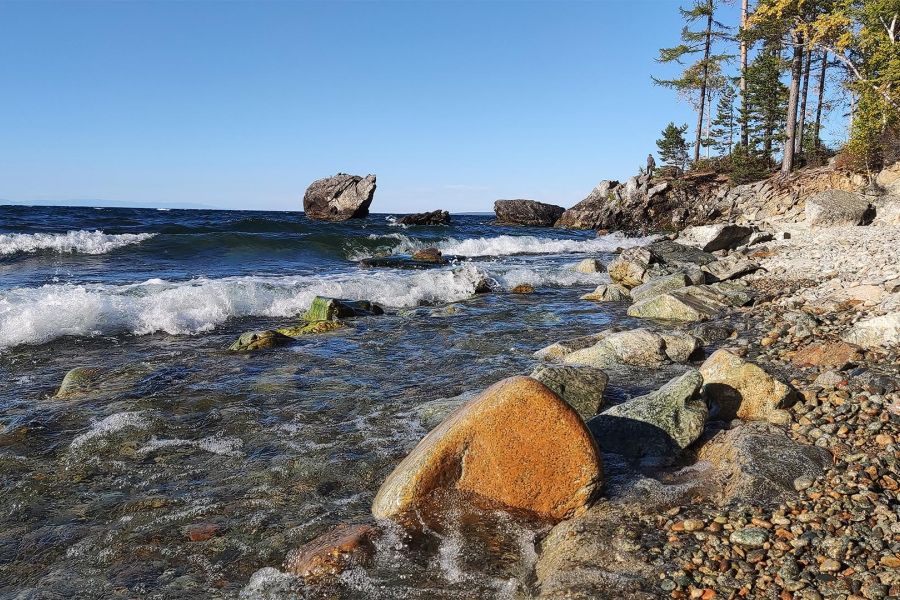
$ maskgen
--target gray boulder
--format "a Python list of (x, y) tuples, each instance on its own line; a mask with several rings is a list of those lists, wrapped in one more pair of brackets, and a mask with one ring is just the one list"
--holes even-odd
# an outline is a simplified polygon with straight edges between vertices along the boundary
[(376, 187), (376, 176), (371, 174), (364, 177), (340, 173), (332, 177), (318, 180), (314, 182), (307, 188), (303, 201), (305, 215), (308, 219), (330, 221), (341, 221), (353, 218), (365, 218), (369, 212), (369, 207), (373, 199)]
[(677, 272), (670, 275), (661, 276), (652, 278), (640, 285), (633, 288), (630, 292), (631, 297), (635, 302), (671, 291), (683, 288), (693, 284), (684, 272)]
[(606, 268), (613, 282), (618, 283), (627, 288), (632, 288), (644, 283), (648, 277), (648, 272), (654, 256), (647, 248), (638, 247), (624, 249)]
[(513, 200), (497, 200), (494, 205), (496, 217), (495, 223), (499, 225), (510, 225), (540, 227), (552, 227), (563, 213), (565, 208), (532, 200), (515, 199)]
[(587, 300), (599, 302), (608, 302), (625, 301), (630, 300), (631, 297), (628, 289), (620, 284), (610, 283), (612, 284), (601, 284), (592, 292), (581, 296), (581, 300)]
[(540, 365), (535, 368), (530, 377), (536, 379), (545, 385), (569, 404), (586, 420), (596, 415), (603, 405), (603, 397), (609, 378), (601, 369), (583, 366)]
[(667, 463), (702, 435), (707, 417), (707, 406), (700, 393), (704, 378), (694, 369), (672, 380), (656, 391), (613, 407), (588, 421), (588, 427), (600, 446), (604, 451), (634, 458), (653, 458)]
[(604, 331), (598, 333), (556, 342), (535, 352), (533, 357), (550, 362), (559, 361), (572, 352), (593, 346), (599, 341), (612, 332)]
[(706, 274), (706, 278), (710, 283), (735, 279), (754, 272), (760, 269), (759, 264), (749, 259), (739, 255), (733, 254), (715, 262), (706, 265), (700, 268)]
[(713, 252), (719, 250), (730, 250), (747, 243), (754, 230), (750, 227), (732, 224), (713, 224), (687, 228), (681, 232), (678, 239), (685, 244), (694, 246), (706, 252)]
[(691, 335), (676, 331), (661, 334), (642, 328), (630, 330), (609, 332), (592, 345), (568, 353), (561, 360), (567, 365), (584, 365), (601, 368), (620, 364), (649, 367), (656, 367), (673, 362), (686, 362), (699, 347), (699, 340)]
[(869, 223), (874, 216), (874, 212), (867, 198), (859, 194), (838, 190), (826, 190), (811, 197), (806, 200), (805, 210), (806, 222), (809, 227), (826, 227), (863, 225)]

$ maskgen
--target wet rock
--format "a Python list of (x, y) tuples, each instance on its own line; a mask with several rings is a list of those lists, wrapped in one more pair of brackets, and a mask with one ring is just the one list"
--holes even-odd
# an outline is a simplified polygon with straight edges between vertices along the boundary
[(830, 227), (862, 225), (872, 221), (874, 214), (868, 199), (861, 195), (855, 193), (839, 190), (827, 190), (814, 195), (806, 200), (805, 209), (806, 224), (811, 227)]
[(591, 258), (586, 258), (579, 262), (575, 267), (575, 271), (577, 272), (589, 274), (594, 273), (604, 272), (605, 268), (603, 264), (599, 260)]
[(652, 258), (652, 254), (648, 249), (640, 247), (632, 247), (625, 250), (606, 267), (612, 281), (618, 283), (627, 288), (632, 288), (641, 284), (646, 280)]
[(700, 436), (703, 431), (707, 416), (707, 407), (699, 392), (703, 383), (700, 373), (693, 370), (672, 380), (657, 391), (610, 408), (588, 421), (588, 426), (602, 450), (634, 458), (652, 457), (666, 461), (673, 459)]
[(372, 511), (376, 518), (397, 517), (424, 507), (435, 492), (454, 490), (486, 499), (491, 502), (553, 520), (560, 520), (582, 512), (598, 491), (601, 480), (601, 466), (595, 443), (577, 412), (540, 382), (527, 377), (513, 377), (497, 383), (458, 409), (422, 440), (386, 479), (373, 502)]
[(682, 363), (686, 362), (701, 348), (701, 344), (700, 340), (692, 335), (679, 332), (664, 333), (660, 334), (664, 341), (664, 351), (669, 360), (676, 363)]
[(885, 347), (900, 344), (900, 312), (892, 313), (859, 321), (844, 336), (845, 341), (868, 348), (877, 347)]
[(449, 212), (445, 210), (436, 210), (429, 212), (419, 213), (404, 215), (397, 220), (397, 223), (404, 225), (425, 226), (450, 225), (451, 219)]
[(841, 341), (831, 341), (829, 342), (813, 343), (802, 348), (795, 353), (792, 358), (793, 364), (800, 367), (822, 367), (842, 369), (851, 363), (858, 362), (862, 357), (861, 351), (858, 346)]
[(792, 387), (777, 380), (757, 365), (742, 358), (725, 349), (720, 349), (711, 355), (699, 369), (705, 381), (704, 390), (707, 398), (714, 406), (713, 413), (715, 417), (724, 420), (738, 418), (744, 420), (767, 420), (770, 413), (774, 410), (788, 408), (796, 402), (798, 394)]
[(535, 352), (533, 356), (538, 359), (552, 362), (561, 360), (566, 356), (572, 352), (593, 346), (599, 341), (611, 333), (611, 331), (604, 331), (599, 333), (556, 342)]
[(826, 450), (810, 445), (801, 445), (791, 439), (779, 428), (763, 423), (748, 423), (734, 429), (716, 433), (702, 444), (697, 451), (697, 459), (711, 463), (716, 469), (716, 479), (720, 487), (718, 501), (723, 504), (738, 502), (761, 504), (784, 501), (794, 496), (796, 479), (803, 477), (814, 479), (824, 474), (824, 470), (831, 462), (831, 455)]
[(390, 268), (412, 270), (418, 270), (431, 269), (451, 262), (445, 257), (438, 261), (430, 260), (415, 260), (410, 257), (400, 256), (389, 256), (387, 257), (373, 257), (362, 259), (359, 263), (359, 267), (372, 268)]
[(284, 567), (287, 572), (302, 577), (308, 581), (315, 581), (338, 575), (353, 564), (366, 563), (375, 553), (374, 541), (378, 535), (378, 530), (367, 524), (341, 524), (290, 553), (285, 561)]
[(531, 285), (526, 283), (522, 283), (515, 286), (510, 290), (511, 293), (516, 294), (531, 294), (535, 292), (535, 288)]
[(678, 239), (683, 243), (697, 247), (706, 252), (713, 252), (719, 250), (730, 250), (746, 244), (753, 232), (753, 228), (732, 224), (714, 224), (687, 228), (680, 233)]
[(73, 368), (66, 373), (56, 394), (55, 397), (60, 399), (69, 398), (88, 391), (104, 374), (105, 370), (99, 367), (86, 366)]
[(538, 380), (564, 400), (571, 406), (586, 420), (596, 415), (602, 407), (604, 393), (609, 380), (608, 376), (600, 369), (582, 366), (540, 365), (529, 375), (534, 379)]
[(541, 227), (552, 227), (566, 210), (562, 207), (530, 200), (515, 199), (517, 200), (497, 200), (494, 205), (496, 219), (495, 223), (499, 225), (511, 225)]
[(303, 320), (310, 323), (321, 321), (333, 321), (345, 318), (383, 314), (383, 309), (376, 304), (366, 301), (351, 301), (315, 296), (310, 307), (303, 316)]
[(348, 328), (349, 327), (344, 321), (318, 321), (310, 323), (305, 323), (295, 326), (286, 327), (277, 329), (276, 332), (293, 338), (311, 335), (318, 335)]
[(611, 283), (613, 284), (601, 284), (592, 292), (584, 295), (579, 299), (600, 302), (614, 302), (630, 300), (630, 294), (627, 288), (619, 284)]
[(286, 345), (292, 342), (292, 338), (278, 331), (272, 330), (266, 330), (262, 331), (253, 331), (243, 333), (229, 348), (230, 351), (238, 352), (251, 351), (266, 349), (270, 349)]
[(363, 177), (340, 173), (333, 177), (318, 180), (312, 183), (305, 192), (303, 203), (306, 217), (314, 220), (341, 221), (353, 218), (365, 218), (369, 212), (369, 207), (372, 201), (376, 187), (376, 178), (374, 174)]
[(670, 275), (652, 278), (644, 283), (633, 288), (630, 292), (631, 297), (635, 303), (657, 295), (684, 288), (693, 284), (683, 272), (677, 272)]
[(446, 261), (443, 257), (441, 251), (432, 247), (414, 252), (411, 257), (413, 261), (417, 261), (435, 263), (445, 263)]
[(665, 352), (665, 341), (660, 335), (645, 329), (635, 329), (624, 331), (612, 332), (592, 346), (569, 353), (563, 359), (564, 363), (572, 365), (583, 365), (601, 368), (617, 363), (653, 367), (667, 363), (669, 359)]
[(731, 325), (727, 323), (699, 323), (690, 328), (690, 333), (696, 337), (704, 344), (711, 344), (731, 338), (735, 332), (735, 328)]

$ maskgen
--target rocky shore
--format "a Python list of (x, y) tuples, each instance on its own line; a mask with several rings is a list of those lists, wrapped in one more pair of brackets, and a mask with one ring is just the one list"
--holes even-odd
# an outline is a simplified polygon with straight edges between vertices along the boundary
[[(789, 206), (776, 208), (792, 181), (775, 193), (769, 183), (754, 187), (751, 200), (736, 201), (747, 189), (717, 195), (715, 214), (741, 218), (692, 228), (642, 247), (628, 248), (606, 267), (611, 281), (577, 301), (629, 303), (628, 314), (647, 323), (643, 328), (602, 330), (592, 335), (560, 341), (536, 353), (536, 368), (529, 376), (504, 380), (449, 413), (390, 475), (376, 497), (372, 512), (384, 528), (392, 520), (412, 531), (446, 521), (455, 502), (498, 508), (548, 523), (537, 543), (532, 596), (543, 598), (678, 598), (879, 599), (900, 597), (900, 465), (900, 229), (891, 216), (894, 199), (879, 199), (878, 210), (860, 193), (860, 203), (833, 202), (829, 193), (793, 196)], [(359, 550), (374, 534), (366, 525), (357, 543), (342, 533), (338, 545), (318, 538), (292, 555), (288, 570), (302, 575), (325, 560), (336, 571), (371, 557)], [(604, 391), (623, 369), (674, 372), (671, 381), (646, 395), (612, 401)], [(556, 219), (570, 226), (619, 224), (618, 219), (583, 221), (593, 201), (636, 194), (649, 198), (666, 193), (668, 185), (648, 194), (649, 179), (620, 186), (614, 183)], [(748, 218), (747, 206), (758, 203), (757, 218)], [(578, 269), (604, 268), (591, 259)]]

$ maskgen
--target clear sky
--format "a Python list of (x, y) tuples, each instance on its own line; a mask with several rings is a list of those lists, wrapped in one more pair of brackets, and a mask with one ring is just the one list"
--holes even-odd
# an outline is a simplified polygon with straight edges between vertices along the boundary
[[(676, 2), (667, 0), (598, 0), (578, 2), (286, 2), (0, 2), (0, 198), (20, 202), (104, 199), (147, 205), (198, 204), (224, 208), (298, 210), (305, 187), (313, 180), (339, 172), (378, 174), (373, 212), (411, 212), (444, 208), (453, 211), (489, 211), (497, 198), (529, 198), (569, 206), (582, 199), (601, 178), (626, 178), (638, 170), (667, 121), (694, 123), (691, 109), (670, 91), (651, 85), (650, 74), (669, 74), (654, 62), (659, 46), (676, 44), (681, 25)], [(726, 5), (720, 18), (734, 23), (737, 7)]]

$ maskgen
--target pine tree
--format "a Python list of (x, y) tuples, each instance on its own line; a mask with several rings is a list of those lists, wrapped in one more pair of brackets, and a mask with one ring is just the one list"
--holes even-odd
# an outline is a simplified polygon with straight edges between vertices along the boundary
[[(694, 146), (694, 161), (699, 160), (703, 129), (703, 121), (706, 110), (706, 101), (711, 75), (720, 70), (722, 63), (730, 59), (730, 55), (714, 53), (714, 42), (731, 39), (728, 27), (714, 19), (716, 7), (714, 0), (696, 0), (688, 9), (680, 8), (681, 14), (687, 24), (683, 29), (681, 35), (682, 44), (674, 47), (661, 49), (658, 62), (683, 64), (684, 60), (694, 55), (701, 55), (698, 59), (686, 67), (679, 78), (669, 80), (652, 78), (655, 84), (677, 90), (678, 92), (697, 99), (697, 125)], [(698, 22), (703, 23), (703, 30), (691, 30), (690, 25)]]
[(750, 139), (750, 150), (771, 160), (778, 149), (783, 138), (783, 132), (787, 115), (788, 89), (779, 78), (787, 66), (775, 43), (769, 42), (760, 52), (748, 67), (747, 76), (747, 103), (749, 107), (747, 117)]
[(735, 109), (735, 99), (736, 93), (734, 88), (730, 83), (722, 89), (716, 109), (716, 116), (712, 123), (712, 127), (709, 133), (711, 145), (721, 154), (731, 155), (737, 128), (739, 123)]
[(688, 128), (687, 123), (680, 127), (676, 126), (672, 121), (662, 131), (662, 137), (655, 142), (659, 150), (659, 155), (663, 163), (667, 166), (684, 169), (687, 162), (688, 156), (687, 144), (684, 135)]

